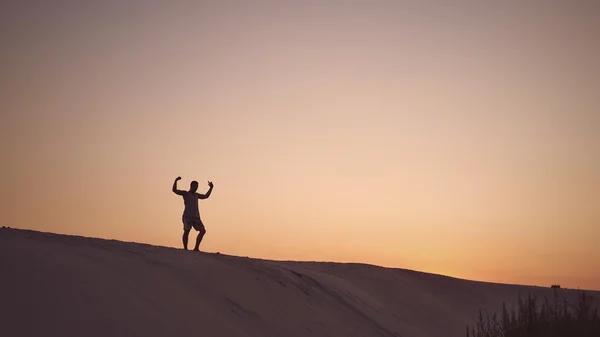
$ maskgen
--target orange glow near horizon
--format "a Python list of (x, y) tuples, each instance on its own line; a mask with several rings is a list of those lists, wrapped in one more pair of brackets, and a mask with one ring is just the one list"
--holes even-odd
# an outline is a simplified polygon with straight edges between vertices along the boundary
[(0, 221), (5, 226), (180, 247), (182, 199), (171, 192), (172, 181), (180, 175), (179, 189), (187, 189), (191, 180), (198, 180), (203, 193), (208, 179), (216, 184), (211, 198), (200, 201), (200, 211), (207, 230), (202, 250), (273, 259), (357, 262), (425, 271), (484, 281), (593, 289), (600, 290), (600, 80), (599, 5), (586, 8), (568, 4), (529, 8), (522, 4), (432, 6), (373, 1), (361, 5), (342, 2), (218, 1), (182, 5), (95, 1), (69, 6), (40, 2), (33, 4), (1, 4), (0, 18), (2, 22), (0, 148), (2, 159)]

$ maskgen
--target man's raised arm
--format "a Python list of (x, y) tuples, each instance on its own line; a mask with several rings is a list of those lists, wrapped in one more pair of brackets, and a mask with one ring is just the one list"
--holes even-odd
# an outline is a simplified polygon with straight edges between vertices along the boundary
[(197, 194), (199, 199), (205, 199), (209, 197), (210, 197), (211, 193), (213, 189), (213, 183), (209, 181), (208, 183), (209, 187), (209, 190), (205, 193), (207, 194)]
[(181, 178), (182, 177), (177, 177), (174, 182), (173, 185), (172, 190), (175, 194), (182, 195), (182, 191), (178, 190), (177, 187), (177, 183)]

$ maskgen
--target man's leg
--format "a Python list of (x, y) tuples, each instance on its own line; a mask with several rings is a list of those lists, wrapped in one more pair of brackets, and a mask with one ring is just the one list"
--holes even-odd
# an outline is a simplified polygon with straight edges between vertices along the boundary
[(196, 223), (194, 223), (194, 228), (199, 231), (198, 235), (196, 239), (196, 243), (195, 246), (194, 251), (199, 251), (199, 246), (206, 232), (205, 228), (201, 220), (199, 219), (198, 218)]
[(188, 244), (188, 240), (190, 229), (184, 229), (183, 237), (182, 237), (184, 249), (187, 250)]
[(199, 246), (202, 240), (204, 235), (205, 235), (206, 231), (203, 227), (199, 232), (196, 239), (196, 242), (194, 250), (197, 251), (199, 251)]

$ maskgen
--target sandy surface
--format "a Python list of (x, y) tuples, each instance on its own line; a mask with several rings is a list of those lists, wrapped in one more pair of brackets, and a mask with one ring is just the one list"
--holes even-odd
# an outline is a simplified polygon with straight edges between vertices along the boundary
[[(9, 336), (267, 336), (464, 336), (466, 324), (473, 324), (479, 310), (500, 311), (503, 301), (514, 304), (519, 291), (524, 294), (530, 291), (553, 298), (549, 288), (483, 283), (400, 269), (392, 269), (360, 264), (285, 262), (253, 259), (208, 253), (200, 253), (150, 245), (10, 229), (0, 229), (0, 335)], [(569, 297), (576, 295), (574, 290), (560, 290), (561, 295)], [(600, 298), (600, 292), (588, 292), (596, 298)]]

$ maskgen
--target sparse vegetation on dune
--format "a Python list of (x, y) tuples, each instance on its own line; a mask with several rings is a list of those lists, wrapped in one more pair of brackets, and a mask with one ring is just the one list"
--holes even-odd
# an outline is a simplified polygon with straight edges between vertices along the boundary
[(593, 298), (582, 291), (578, 291), (578, 301), (574, 306), (565, 299), (559, 299), (556, 287), (552, 287), (554, 291), (554, 299), (550, 302), (546, 296), (543, 301), (539, 301), (534, 295), (529, 294), (527, 299), (523, 300), (519, 296), (518, 309), (512, 308), (509, 313), (504, 302), (500, 317), (495, 313), (491, 316), (484, 317), (480, 309), (478, 320), (475, 326), (467, 327), (466, 336), (473, 337), (600, 337), (600, 319), (597, 306), (593, 305)]

